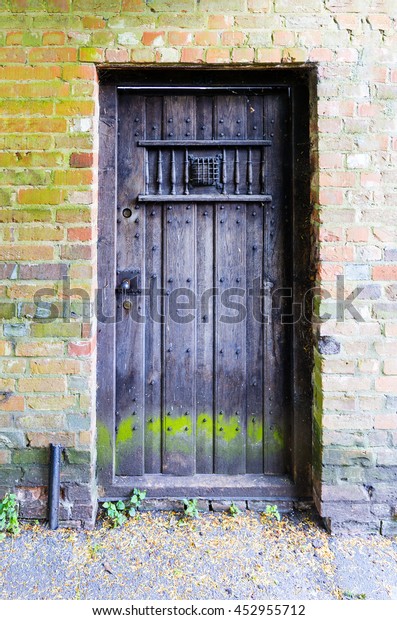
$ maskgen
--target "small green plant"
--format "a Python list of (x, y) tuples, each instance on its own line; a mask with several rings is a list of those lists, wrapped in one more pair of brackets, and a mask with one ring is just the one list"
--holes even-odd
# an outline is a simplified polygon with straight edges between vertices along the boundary
[(18, 517), (18, 505), (16, 499), (16, 495), (7, 493), (3, 499), (0, 503), (0, 541), (4, 540), (7, 532), (13, 535), (18, 534), (20, 530), (19, 526)]
[(186, 517), (193, 518), (197, 518), (199, 515), (197, 507), (197, 499), (183, 499), (183, 503), (184, 509), (183, 507), (184, 514)]
[(278, 521), (282, 520), (281, 519), (280, 513), (279, 513), (277, 505), (267, 505), (265, 511), (265, 515), (271, 518), (275, 518)]
[(142, 502), (146, 497), (146, 491), (141, 491), (138, 489), (134, 488), (133, 492), (130, 498), (127, 511), (130, 517), (134, 517)]
[(365, 600), (366, 598), (366, 594), (364, 593), (357, 593), (359, 594), (354, 593), (351, 591), (343, 591), (342, 593), (342, 597), (343, 599), (352, 600), (356, 599), (357, 600)]
[(229, 512), (231, 516), (235, 517), (241, 514), (241, 511), (237, 505), (232, 502), (229, 509)]
[(128, 517), (134, 517), (142, 502), (146, 496), (146, 491), (141, 491), (135, 488), (132, 493), (130, 499), (125, 502), (121, 500), (115, 502), (105, 502), (103, 505), (107, 518), (113, 527), (118, 527), (122, 525), (126, 522)]
[(115, 503), (111, 502), (105, 502), (102, 507), (105, 509), (106, 515), (113, 528), (114, 527), (118, 527), (122, 525), (127, 521), (127, 517), (124, 513), (126, 509), (126, 504), (120, 500)]

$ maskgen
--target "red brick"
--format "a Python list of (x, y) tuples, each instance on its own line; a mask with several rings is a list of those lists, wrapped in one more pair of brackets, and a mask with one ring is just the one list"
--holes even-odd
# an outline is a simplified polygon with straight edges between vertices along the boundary
[(272, 35), (273, 44), (277, 46), (286, 47), (293, 47), (295, 43), (295, 36), (294, 32), (287, 30), (282, 30), (280, 31), (274, 31)]
[(89, 100), (77, 101), (79, 100), (69, 100), (61, 102), (55, 104), (55, 111), (57, 115), (62, 116), (92, 116), (94, 113), (94, 102)]
[(49, 47), (47, 48), (31, 48), (29, 51), (29, 62), (34, 63), (40, 62), (47, 63), (72, 62), (77, 62), (77, 52), (76, 48), (70, 47)]
[(325, 171), (320, 173), (320, 186), (329, 187), (327, 186), (340, 187), (355, 187), (355, 182), (356, 176), (354, 173), (350, 172)]
[(255, 52), (254, 49), (250, 48), (237, 48), (232, 51), (232, 59), (234, 62), (245, 63), (249, 63), (253, 61)]
[(204, 48), (193, 47), (195, 48), (186, 48), (182, 49), (181, 58), (181, 62), (190, 63), (204, 63)]
[(219, 30), (223, 30), (232, 27), (234, 23), (234, 19), (232, 15), (209, 15), (208, 22), (208, 28), (213, 29)]
[(57, 392), (64, 392), (66, 389), (66, 377), (53, 377), (49, 378), (37, 377), (31, 378), (24, 378), (18, 380), (18, 390), (25, 393), (28, 392), (44, 392), (48, 393)]
[(362, 173), (360, 174), (360, 178), (361, 186), (365, 188), (379, 187), (379, 186), (381, 182), (381, 174), (377, 172), (372, 172), (374, 173)]
[(353, 247), (349, 246), (323, 246), (320, 250), (320, 254), (321, 260), (326, 260), (334, 262), (342, 261), (343, 262), (348, 262), (353, 261), (354, 255), (354, 251)]
[(363, 103), (358, 106), (358, 115), (364, 117), (373, 117), (378, 116), (383, 107), (378, 104), (368, 103)]
[(257, 62), (262, 63), (277, 63), (281, 62), (282, 56), (282, 50), (280, 49), (259, 48), (257, 51)]
[(76, 152), (71, 154), (70, 159), (70, 166), (74, 168), (88, 168), (92, 166), (94, 158), (93, 153), (89, 153), (85, 152), (81, 153)]
[(107, 62), (115, 62), (113, 63), (122, 62), (128, 62), (129, 60), (129, 51), (124, 49), (107, 49), (105, 53), (105, 58)]
[(347, 229), (346, 233), (346, 237), (347, 241), (358, 242), (368, 242), (369, 232), (368, 228), (362, 227), (352, 227)]
[(42, 40), (43, 46), (52, 45), (64, 45), (66, 38), (66, 36), (64, 32), (60, 31), (49, 31), (44, 33), (43, 34), (43, 38)]
[(219, 44), (219, 36), (218, 32), (208, 31), (201, 31), (195, 33), (194, 38), (195, 36), (195, 44), (201, 46), (210, 46), (215, 45), (215, 46)]
[(73, 186), (90, 185), (93, 181), (93, 169), (86, 169), (80, 168), (82, 169), (59, 170), (55, 171), (54, 176), (54, 183), (59, 186)]
[(216, 48), (210, 48), (207, 52), (206, 59), (207, 63), (221, 63), (230, 61), (230, 52), (228, 49)]
[(232, 46), (232, 47), (241, 45), (243, 44), (245, 39), (245, 35), (243, 32), (239, 31), (227, 31), (222, 33), (222, 44), (226, 46)]
[(25, 406), (24, 403), (24, 396), (19, 396), (13, 395), (8, 392), (2, 392), (0, 395), (0, 411), (24, 411)]
[(170, 45), (182, 46), (187, 45), (191, 45), (193, 40), (193, 36), (191, 32), (181, 31), (172, 31), (168, 33), (168, 40)]
[(106, 22), (103, 18), (95, 16), (83, 16), (82, 21), (83, 27), (89, 30), (93, 30), (102, 29), (106, 27)]
[(42, 189), (20, 189), (18, 193), (18, 204), (31, 204), (33, 205), (38, 204), (59, 205), (63, 200), (63, 192), (58, 189), (52, 189), (44, 188)]
[(18, 342), (16, 345), (16, 350), (15, 352), (16, 356), (25, 357), (61, 357), (64, 352), (64, 342), (38, 342)]
[(26, 52), (23, 48), (19, 49), (19, 48), (6, 47), (4, 48), (0, 48), (0, 61), (2, 64), (11, 63), (26, 63)]
[(332, 50), (324, 48), (315, 48), (310, 51), (309, 58), (309, 60), (315, 62), (328, 62), (332, 61), (334, 57), (334, 53)]
[(82, 227), (80, 228), (69, 228), (67, 233), (67, 237), (69, 241), (88, 241), (92, 239), (92, 231), (91, 227)]
[(96, 344), (95, 339), (86, 342), (72, 343), (68, 343), (68, 354), (72, 356), (87, 356), (91, 354), (95, 349)]
[(380, 392), (397, 394), (397, 376), (384, 376), (378, 377), (375, 381), (375, 389)]
[(147, 31), (143, 33), (141, 40), (143, 44), (148, 46), (153, 45), (162, 46), (164, 43), (164, 38), (165, 32), (163, 31)]
[(372, 274), (373, 280), (378, 281), (387, 281), (391, 280), (392, 281), (397, 280), (397, 265), (380, 265), (372, 267)]
[(54, 246), (34, 245), (29, 246), (27, 245), (8, 245), (3, 244), (0, 248), (0, 259), (5, 261), (12, 260), (28, 261), (35, 260), (53, 260), (54, 256)]

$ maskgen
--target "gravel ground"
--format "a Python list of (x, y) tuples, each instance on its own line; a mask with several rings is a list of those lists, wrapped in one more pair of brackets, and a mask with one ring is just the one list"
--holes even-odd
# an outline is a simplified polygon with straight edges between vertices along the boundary
[(364, 537), (330, 537), (312, 515), (305, 513), (293, 513), (278, 522), (263, 515), (248, 512), (237, 517), (214, 513), (203, 514), (196, 520), (185, 521), (173, 513), (142, 513), (117, 530), (101, 524), (93, 531), (79, 531), (67, 530), (49, 531), (39, 526), (24, 525), (19, 536), (1, 542), (0, 599), (125, 599), (132, 600), (155, 599), (197, 600), (222, 599), (339, 599), (347, 598), (397, 599), (397, 541), (378, 536)]

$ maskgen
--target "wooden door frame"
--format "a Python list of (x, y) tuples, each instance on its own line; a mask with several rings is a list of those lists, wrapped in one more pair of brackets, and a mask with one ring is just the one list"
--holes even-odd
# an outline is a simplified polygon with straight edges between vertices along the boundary
[[(97, 307), (98, 327), (97, 364), (97, 474), (100, 499), (128, 497), (134, 485), (147, 489), (149, 497), (163, 498), (200, 497), (208, 499), (246, 499), (277, 500), (306, 499), (312, 496), (311, 480), (312, 452), (312, 401), (311, 372), (313, 364), (312, 325), (310, 320), (311, 296), (313, 261), (311, 228), (309, 123), (310, 119), (310, 96), (313, 80), (313, 70), (309, 68), (285, 69), (227, 69), (216, 67), (190, 67), (166, 69), (167, 68), (99, 69), (99, 194), (98, 217), (98, 302)], [(248, 87), (279, 86), (288, 87), (290, 95), (291, 171), (291, 182), (290, 186), (293, 266), (292, 283), (294, 300), (305, 300), (306, 307), (305, 318), (294, 324), (292, 329), (291, 442), (291, 478), (284, 476), (248, 475), (240, 476), (196, 475), (191, 480), (170, 476), (165, 485), (164, 476), (146, 475), (138, 477), (115, 477), (114, 449), (115, 441), (115, 323), (103, 318), (115, 316), (115, 283), (117, 202), (116, 197), (117, 169), (117, 88), (127, 86), (212, 86), (239, 85)], [(245, 484), (241, 489), (242, 476)]]

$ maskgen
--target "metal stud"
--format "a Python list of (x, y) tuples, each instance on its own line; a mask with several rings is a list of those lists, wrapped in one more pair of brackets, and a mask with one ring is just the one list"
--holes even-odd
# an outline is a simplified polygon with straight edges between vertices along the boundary
[(167, 352), (172, 352), (172, 347), (169, 347), (167, 350)]
[(172, 210), (172, 205), (168, 205), (167, 208), (168, 210)]
[(186, 219), (186, 223), (189, 224), (190, 223), (190, 219)]
[(256, 212), (254, 212), (256, 211), (252, 212), (252, 216), (256, 216)]
[(153, 423), (153, 419), (151, 417), (148, 421), (148, 423)]
[(150, 215), (153, 216), (155, 216), (156, 212), (155, 211), (151, 211)]
[(187, 431), (189, 430), (188, 427), (185, 427), (184, 430)]
[(224, 430), (223, 427), (220, 427), (219, 430), (220, 431), (222, 432)]
[(236, 281), (238, 284), (241, 280), (241, 278), (239, 277), (238, 278), (237, 276)]
[(136, 237), (138, 239), (140, 236), (139, 232), (138, 234), (137, 232), (135, 235), (135, 239)]
[(224, 137), (225, 134), (222, 132), (220, 133), (220, 137)]
[(190, 348), (187, 348), (186, 351), (186, 353), (190, 353)]
[(190, 136), (190, 132), (186, 132), (185, 135), (186, 137)]
[(137, 398), (136, 400), (136, 397), (133, 397), (132, 400), (132, 402), (136, 402)]
[(237, 224), (240, 224), (240, 220), (238, 218), (236, 221)]
[(188, 277), (186, 281), (189, 283), (193, 280), (189, 277), (189, 279)]
[(252, 422), (254, 425), (256, 421), (255, 418), (252, 418)]
[(156, 273), (152, 273), (151, 276), (152, 279), (156, 279), (157, 278), (157, 274)]
[(153, 131), (157, 129), (157, 126), (155, 125), (153, 125), (152, 128)]
[(169, 132), (168, 135), (170, 137), (174, 136), (173, 135), (173, 132)]
[(136, 431), (137, 429), (136, 425), (135, 427), (134, 425), (132, 428), (133, 431)]
[(224, 277), (221, 277), (220, 280), (220, 282), (224, 282)]
[(219, 413), (219, 415), (223, 415), (223, 411), (222, 409)]
[(237, 121), (237, 124), (239, 124), (241, 123), (241, 119), (237, 119), (236, 123)]
[(165, 415), (170, 416), (171, 414), (171, 412), (167, 412), (167, 414)]
[(258, 247), (256, 244), (252, 246), (252, 248), (255, 252), (256, 251)]
[(157, 250), (157, 246), (152, 246), (152, 250), (153, 252)]
[(171, 283), (173, 282), (173, 278), (171, 276), (169, 279), (168, 277), (168, 282)]
[(241, 132), (237, 132), (237, 137), (240, 137), (241, 136)]
[(172, 427), (167, 427), (167, 431), (169, 432), (172, 431)]
[(253, 127), (253, 130), (256, 130), (257, 128), (257, 127), (255, 124)]
[(203, 124), (201, 127), (202, 132), (203, 131), (205, 130), (205, 126)]
[(154, 385), (155, 381), (152, 379), (149, 383), (150, 385)]
[(171, 219), (167, 219), (167, 223), (170, 223), (168, 224), (172, 223), (172, 220)]
[(219, 122), (219, 123), (223, 124), (224, 123), (224, 119), (220, 119)]
[(169, 118), (168, 121), (168, 123), (172, 123), (173, 122), (173, 118)]
[(224, 223), (224, 219), (220, 219), (220, 223), (223, 224)]
[(202, 423), (205, 423), (206, 422), (206, 418), (203, 418)]
[(204, 321), (202, 322), (206, 322), (208, 321), (208, 317), (207, 315), (203, 315), (202, 320)]
[(189, 116), (186, 120), (186, 123), (190, 123), (191, 121), (190, 117)]
[(135, 132), (134, 134), (137, 138), (139, 136), (139, 132)]
[(222, 210), (224, 210), (225, 206), (224, 208), (224, 205), (221, 205), (220, 208)]
[(241, 206), (239, 205), (237, 205), (236, 208), (236, 210), (241, 210)]
[(238, 432), (240, 430), (239, 427), (236, 427), (235, 431), (236, 430)]
[(140, 119), (138, 118), (133, 119), (135, 120), (135, 123), (138, 123)]
[(222, 356), (223, 353), (223, 350), (222, 348), (219, 352)]
[(186, 416), (190, 415), (189, 414), (189, 412), (187, 411), (183, 414)]
[(203, 216), (208, 216), (208, 211), (205, 211), (203, 214)]

